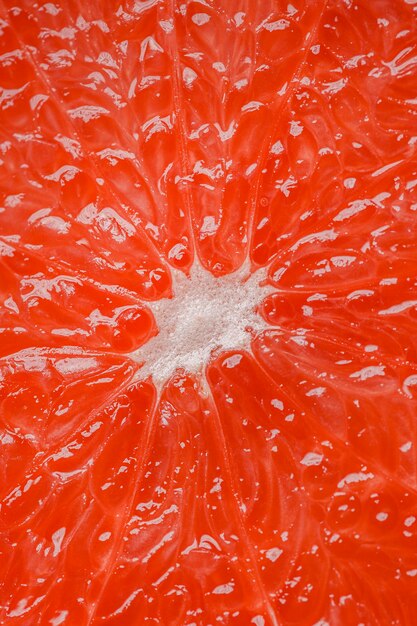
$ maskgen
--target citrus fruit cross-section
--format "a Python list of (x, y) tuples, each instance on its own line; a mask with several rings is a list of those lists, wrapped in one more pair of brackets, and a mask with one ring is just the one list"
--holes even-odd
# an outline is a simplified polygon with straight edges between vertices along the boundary
[(9, 626), (416, 626), (417, 590), (417, 0), (0, 0), (0, 624)]

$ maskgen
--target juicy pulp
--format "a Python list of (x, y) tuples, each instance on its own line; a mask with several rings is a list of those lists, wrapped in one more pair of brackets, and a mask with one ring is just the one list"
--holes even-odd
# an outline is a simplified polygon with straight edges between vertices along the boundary
[[(417, 101), (416, 0), (52, 0), (2, 0), (0, 4), (0, 491), (0, 623), (15, 626), (351, 626), (414, 626), (417, 597), (417, 311)], [(220, 305), (208, 324), (183, 330), (181, 316), (195, 320), (191, 290), (215, 293)]]

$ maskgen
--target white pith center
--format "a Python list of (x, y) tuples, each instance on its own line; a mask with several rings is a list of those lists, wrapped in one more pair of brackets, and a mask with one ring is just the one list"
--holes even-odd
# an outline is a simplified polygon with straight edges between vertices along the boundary
[(179, 367), (190, 373), (202, 373), (214, 350), (249, 349), (253, 334), (265, 329), (267, 325), (255, 309), (272, 290), (270, 285), (260, 285), (264, 279), (264, 272), (257, 272), (250, 274), (246, 265), (236, 272), (223, 277), (217, 278), (195, 263), (188, 278), (181, 272), (173, 272), (173, 297), (150, 304), (160, 333), (151, 339), (143, 346), (131, 354), (132, 359), (144, 364), (139, 373), (141, 378), (146, 378), (151, 375), (155, 384), (164, 383)]

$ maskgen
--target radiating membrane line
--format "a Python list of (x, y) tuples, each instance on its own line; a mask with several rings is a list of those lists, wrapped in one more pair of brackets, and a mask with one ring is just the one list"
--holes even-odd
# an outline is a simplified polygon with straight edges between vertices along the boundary
[(316, 38), (317, 32), (329, 0), (323, 0), (321, 8), (315, 24), (312, 31), (308, 32), (304, 40), (305, 51), (302, 55), (298, 66), (291, 80), (285, 95), (276, 97), (270, 105), (273, 107), (279, 97), (281, 98), (278, 109), (275, 113), (275, 120), (270, 125), (270, 130), (265, 136), (258, 157), (255, 178), (253, 185), (253, 191), (249, 199), (249, 216), (251, 217), (248, 229), (249, 248), (253, 250), (253, 240), (255, 232), (254, 227), (254, 223), (261, 185), (262, 170), (268, 155), (274, 135), (280, 121), (280, 114), (285, 106), (289, 103), (292, 96), (299, 86), (298, 80), (306, 64), (309, 52), (312, 45)]
[[(178, 43), (176, 31), (175, 0), (167, 0), (169, 14), (174, 27), (171, 35), (173, 42), (171, 47), (173, 64), (173, 94), (175, 117), (179, 124), (179, 132), (176, 133), (180, 149), (181, 176), (185, 177), (190, 174), (190, 166), (186, 142), (187, 132), (185, 120), (183, 114), (183, 110), (181, 92), (181, 72)], [(198, 250), (196, 236), (194, 229), (195, 225), (195, 219), (194, 200), (187, 180), (184, 185), (185, 197), (188, 217), (189, 231), (193, 248), (193, 256), (198, 256)]]
[(240, 530), (240, 535), (246, 546), (255, 577), (256, 583), (273, 626), (282, 626), (273, 607), (264, 583), (262, 579), (255, 552), (245, 528), (245, 521), (242, 516), (240, 505), (236, 495), (239, 493), (238, 486), (238, 481), (234, 475), (230, 461), (230, 456), (229, 447), (224, 432), (218, 409), (211, 391), (214, 418), (217, 425), (216, 431), (225, 466), (225, 471), (229, 478), (233, 499), (233, 506), (236, 520)]
[(154, 401), (145, 425), (145, 431), (134, 449), (135, 454), (139, 448), (143, 451), (137, 464), (135, 469), (134, 478), (131, 485), (130, 496), (128, 497), (124, 512), (120, 517), (119, 527), (114, 540), (112, 549), (106, 561), (105, 574), (97, 597), (88, 616), (88, 620), (85, 626), (90, 626), (94, 621), (102, 599), (110, 579), (114, 571), (123, 541), (123, 534), (131, 514), (139, 484), (144, 475), (145, 467), (148, 460), (156, 427), (156, 417), (158, 413), (158, 399), (155, 395)]

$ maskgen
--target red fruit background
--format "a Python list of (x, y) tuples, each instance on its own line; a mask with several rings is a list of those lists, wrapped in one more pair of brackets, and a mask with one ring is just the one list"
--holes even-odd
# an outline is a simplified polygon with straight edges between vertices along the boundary
[[(0, 623), (15, 626), (279, 626), (414, 626), (417, 600), (417, 342), (417, 5), (415, 0), (64, 0), (0, 0), (0, 501)], [(195, 259), (217, 278), (235, 271), (248, 259), (252, 272), (264, 266), (273, 292), (258, 304), (267, 329), (254, 337), (250, 349), (217, 354), (197, 375), (180, 370), (160, 389), (140, 376), (140, 366), (130, 355), (158, 331), (149, 303), (174, 294), (173, 270), (189, 272)]]

